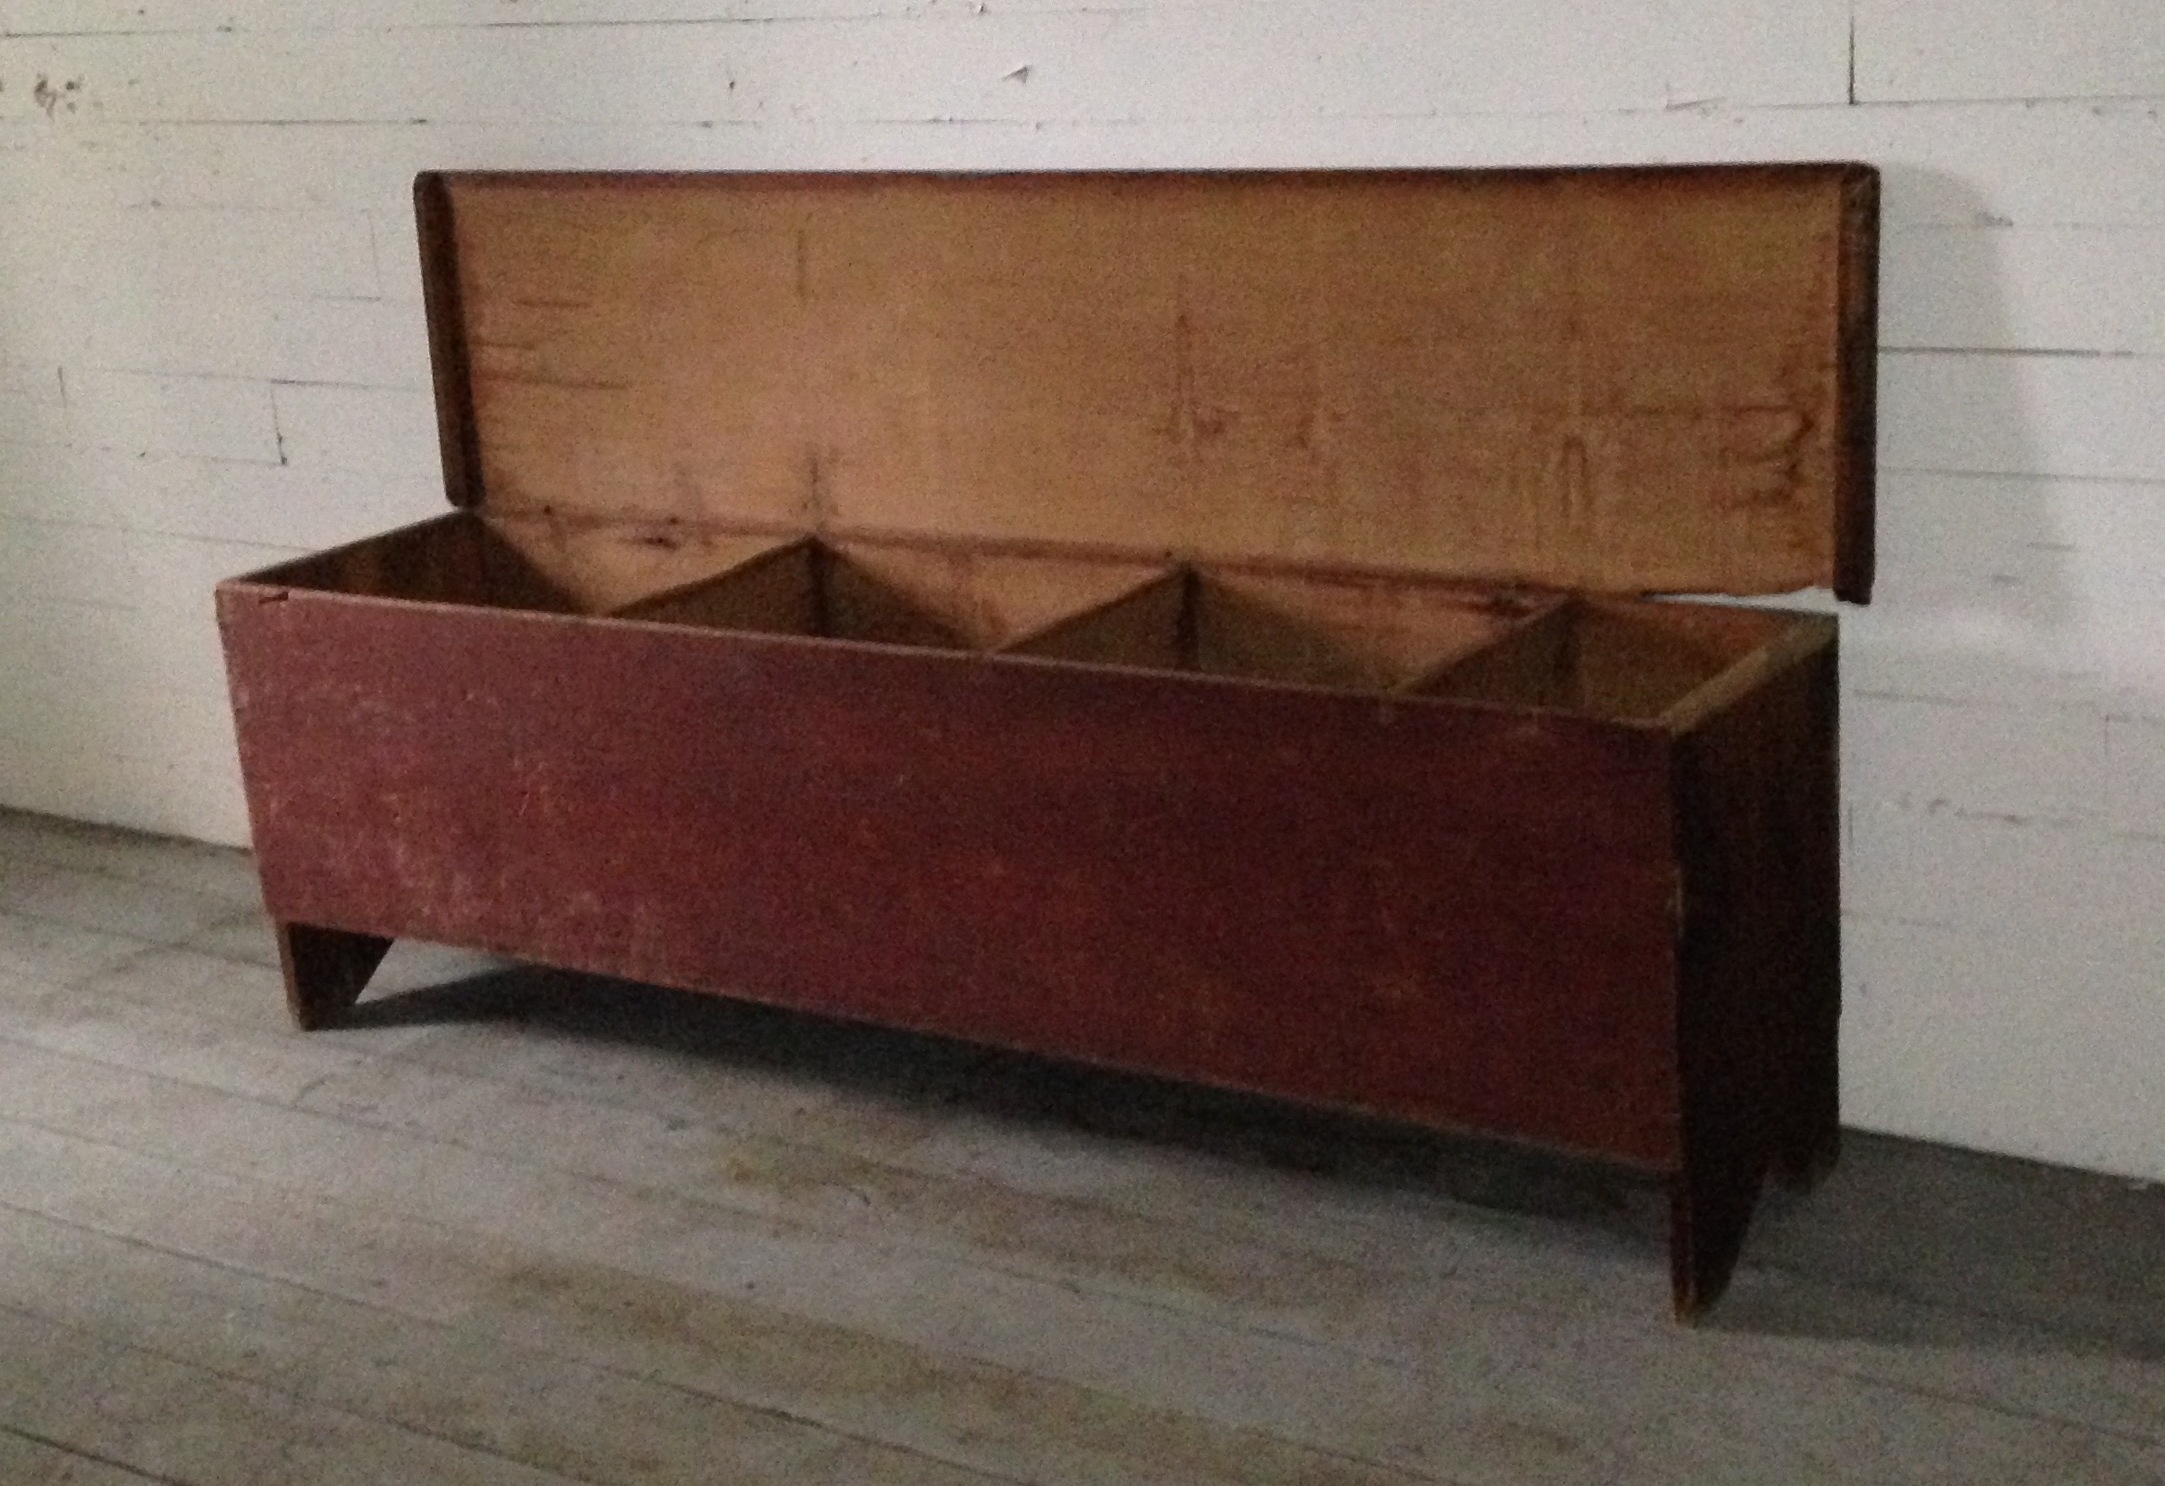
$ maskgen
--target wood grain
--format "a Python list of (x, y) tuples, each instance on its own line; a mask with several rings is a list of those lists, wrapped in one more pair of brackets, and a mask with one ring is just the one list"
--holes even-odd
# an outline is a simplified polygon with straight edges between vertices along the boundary
[(1406, 567), (1486, 580), (1610, 591), (1778, 591), (1839, 581), (1855, 597), (1869, 584), (1870, 445), (1862, 438), (1876, 198), (1862, 167), (1743, 167), (1631, 171), (999, 176), (437, 176), (420, 189), (451, 222), (431, 271), (456, 271), (457, 293), (433, 298), (437, 339), (454, 338), (468, 379), (450, 391), (450, 419), (471, 402), (481, 495), (454, 472), (453, 492), (494, 512), (698, 524), (755, 522), (1120, 545), (1159, 553)]
[(1418, 688), (1423, 694), (1563, 711), (1624, 721), (1664, 722), (1679, 732), (1704, 710), (1693, 705), (1701, 689), (1726, 681), (1731, 691), (1747, 689), (1771, 672), (1771, 656), (1785, 657), (1799, 645), (1826, 643), (1824, 620), (1769, 611), (1618, 600), (1570, 599), (1537, 614), (1484, 647), (1428, 676)]

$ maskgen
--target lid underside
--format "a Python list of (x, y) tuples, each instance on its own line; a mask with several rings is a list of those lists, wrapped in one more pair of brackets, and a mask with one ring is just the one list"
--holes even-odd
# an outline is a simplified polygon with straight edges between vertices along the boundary
[(448, 175), (418, 183), (433, 346), (452, 500), (498, 517), (580, 526), (760, 526), (1094, 546), (1195, 557), (1387, 568), (1608, 592), (1778, 592), (1824, 584), (1861, 601), (1871, 574), (1871, 425), (1876, 176), (1854, 165), (1585, 171), (1118, 175)]

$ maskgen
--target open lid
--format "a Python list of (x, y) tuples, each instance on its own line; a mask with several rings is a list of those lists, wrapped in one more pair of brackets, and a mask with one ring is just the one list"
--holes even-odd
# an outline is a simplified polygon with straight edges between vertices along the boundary
[(498, 518), (585, 527), (763, 526), (840, 533), (911, 532), (1010, 544), (1067, 543), (1193, 557), (1386, 568), (1604, 592), (1779, 592), (1822, 584), (1861, 602), (1871, 586), (1877, 172), (1859, 165), (1514, 171), (956, 175), (429, 174), (416, 183), (449, 497)]

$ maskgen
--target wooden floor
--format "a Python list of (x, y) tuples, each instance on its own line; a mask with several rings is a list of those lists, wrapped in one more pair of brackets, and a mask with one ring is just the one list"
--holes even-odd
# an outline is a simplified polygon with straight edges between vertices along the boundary
[(244, 855), (0, 813), (0, 1483), (238, 1482), (1210, 1483), (2165, 1482), (2165, 1196), (2124, 1183), (1857, 1135), (1828, 1186), (1765, 1213), (1731, 1298), (1696, 1331), (1668, 1321), (1660, 1194), (1576, 1168), (724, 1003), (401, 947), (350, 1030), (290, 1032)]

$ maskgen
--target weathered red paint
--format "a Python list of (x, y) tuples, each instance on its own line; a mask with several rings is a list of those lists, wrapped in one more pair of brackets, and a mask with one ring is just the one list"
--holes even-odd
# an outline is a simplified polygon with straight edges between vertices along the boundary
[(1655, 730), (1428, 700), (1389, 701), (1305, 688), (499, 611), (446, 614), (434, 607), (236, 583), (220, 602), (266, 898), (280, 921), (484, 947), (560, 966), (733, 994), (1436, 1124), (1484, 1129), (1669, 1171), (1678, 1161), (1673, 840), (1667, 738)]

